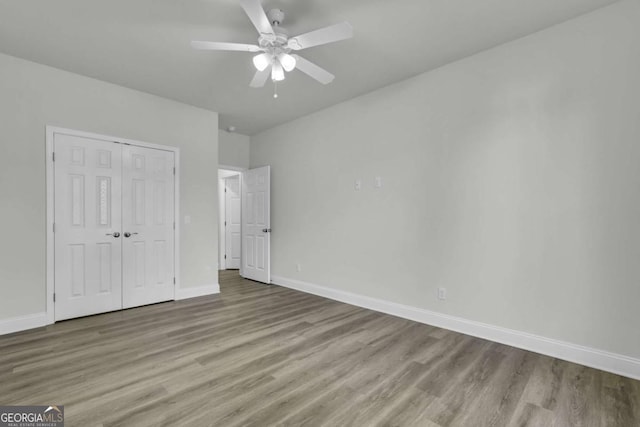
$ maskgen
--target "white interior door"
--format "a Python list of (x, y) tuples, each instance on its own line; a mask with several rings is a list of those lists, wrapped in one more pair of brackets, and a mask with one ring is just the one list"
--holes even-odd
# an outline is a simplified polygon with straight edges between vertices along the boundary
[(122, 233), (123, 255), (123, 308), (127, 308), (174, 299), (175, 278), (174, 253), (174, 152), (128, 145), (123, 147), (123, 190), (122, 208), (123, 216)]
[(240, 175), (236, 175), (225, 179), (225, 256), (225, 269), (239, 269), (241, 262), (241, 205), (240, 182)]
[(241, 185), (242, 189), (242, 205), (241, 209), (242, 223), (242, 275), (246, 278), (265, 283), (270, 283), (270, 166), (265, 166), (243, 172)]
[(54, 195), (55, 259), (54, 263), (55, 297), (55, 321), (115, 310), (122, 309), (121, 256), (121, 146), (114, 143), (60, 134), (56, 134), (53, 143), (55, 156), (54, 169)]

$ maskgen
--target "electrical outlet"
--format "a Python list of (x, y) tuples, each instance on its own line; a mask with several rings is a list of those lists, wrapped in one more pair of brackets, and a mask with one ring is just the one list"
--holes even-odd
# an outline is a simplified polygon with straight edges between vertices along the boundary
[(441, 287), (439, 288), (438, 289), (438, 299), (443, 301), (446, 300), (447, 297), (447, 293), (446, 288), (442, 287)]
[(302, 270), (302, 266), (299, 262), (297, 265), (296, 263), (296, 268), (297, 272), (301, 272)]

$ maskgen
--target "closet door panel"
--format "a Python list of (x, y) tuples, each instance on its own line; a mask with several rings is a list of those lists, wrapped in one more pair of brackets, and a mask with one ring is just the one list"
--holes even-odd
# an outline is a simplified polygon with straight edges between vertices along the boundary
[(122, 206), (123, 254), (123, 307), (126, 308), (160, 302), (174, 299), (174, 187), (175, 183), (174, 166), (174, 152), (126, 145), (123, 148), (123, 176), (122, 180), (123, 192)]
[(61, 320), (121, 309), (122, 305), (122, 261), (121, 210), (122, 146), (109, 141), (104, 141), (63, 134), (54, 134), (54, 192), (55, 254), (54, 258), (55, 320)]

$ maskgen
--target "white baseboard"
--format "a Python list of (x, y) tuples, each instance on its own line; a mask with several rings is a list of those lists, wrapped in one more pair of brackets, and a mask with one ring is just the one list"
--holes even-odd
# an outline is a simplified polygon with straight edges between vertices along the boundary
[(193, 287), (176, 289), (176, 300), (181, 300), (203, 296), (216, 294), (220, 293), (219, 283), (214, 284), (195, 287)]
[(0, 320), (0, 335), (8, 334), (44, 326), (48, 324), (47, 316), (46, 312), (10, 318)]
[[(0, 319), (0, 335), (8, 334), (44, 326), (50, 324), (47, 318), (47, 312), (28, 315), (4, 319)], [(180, 300), (221, 293), (220, 292), (219, 284), (214, 284), (196, 287), (179, 289), (176, 290), (176, 300)]]
[(630, 357), (519, 331), (474, 321), (414, 307), (304, 282), (277, 276), (272, 276), (272, 283), (293, 289), (399, 317), (481, 338), (553, 357), (609, 372), (640, 380), (640, 359)]

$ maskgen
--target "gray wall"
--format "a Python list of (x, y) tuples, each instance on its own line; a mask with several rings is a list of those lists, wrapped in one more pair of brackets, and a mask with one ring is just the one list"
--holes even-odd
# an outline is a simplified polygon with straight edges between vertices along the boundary
[[(251, 167), (272, 164), (272, 274), (636, 357), (640, 356), (640, 136), (640, 63), (637, 42), (640, 38), (640, 2), (626, 1), (275, 128), (252, 137)], [(436, 289), (446, 286), (449, 299), (439, 302)], [(374, 188), (374, 177), (383, 177), (383, 189)], [(354, 192), (354, 180), (362, 178), (363, 190)]]
[(216, 192), (218, 153), (218, 117), (216, 113), (192, 107), (121, 87), (0, 54), (0, 134), (2, 151), (0, 155), (0, 276), (0, 319), (45, 312), (46, 271), (45, 252), (46, 191), (45, 182), (45, 126), (50, 125), (181, 147), (181, 215), (192, 215), (192, 224), (182, 225), (181, 248), (181, 287), (217, 284), (217, 197)]
[(240, 168), (248, 168), (250, 160), (250, 137), (242, 134), (228, 132), (225, 130), (219, 130), (219, 165), (232, 166)]

